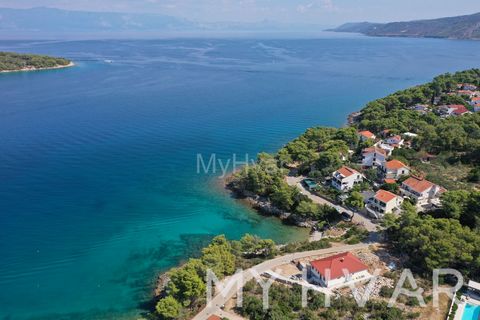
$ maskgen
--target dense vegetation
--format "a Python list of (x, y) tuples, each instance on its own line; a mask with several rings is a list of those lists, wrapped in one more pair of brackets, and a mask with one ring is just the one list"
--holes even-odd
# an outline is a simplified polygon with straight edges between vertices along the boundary
[(67, 66), (71, 61), (62, 58), (58, 58), (47, 56), (41, 55), (23, 54), (4, 52), (0, 52), (0, 71), (13, 71), (25, 69), (32, 69), (51, 68), (61, 66)]
[(236, 269), (240, 267), (244, 268), (257, 263), (264, 259), (273, 257), (277, 251), (275, 244), (272, 240), (265, 240), (248, 234), (238, 241), (228, 241), (223, 235), (215, 237), (208, 246), (203, 249), (200, 257), (190, 259), (182, 266), (169, 271), (169, 281), (162, 294), (161, 299), (157, 302), (155, 314), (151, 314), (153, 318), (165, 319), (187, 319), (204, 306), (205, 300), (206, 286), (205, 279), (208, 269), (214, 272), (219, 280), (234, 273)]
[(339, 32), (353, 32), (362, 33), (371, 36), (388, 36), (411, 37), (427, 37), (442, 38), (465, 39), (480, 39), (480, 13), (475, 13), (477, 14), (428, 20), (423, 20), (404, 22), (397, 22), (381, 24), (382, 23), (349, 23), (332, 30)]
[(418, 319), (418, 314), (404, 312), (397, 308), (388, 308), (386, 301), (368, 301), (365, 307), (359, 307), (354, 299), (350, 297), (339, 297), (331, 299), (331, 307), (325, 309), (325, 298), (323, 294), (311, 291), (308, 292), (308, 303), (306, 308), (302, 308), (301, 297), (301, 286), (288, 287), (274, 283), (269, 290), (269, 306), (271, 307), (264, 311), (262, 301), (262, 291), (260, 286), (251, 280), (244, 288), (244, 297), (243, 306), (238, 312), (250, 320), (271, 320), (275, 319), (290, 320), (318, 320), (323, 319), (327, 320), (350, 319), (366, 319), (366, 315), (370, 319), (397, 320)]
[(387, 227), (385, 233), (388, 237), (388, 241), (399, 254), (408, 255), (408, 263), (411, 268), (421, 274), (426, 276), (430, 276), (433, 269), (438, 268), (453, 268), (458, 270), (468, 277), (476, 277), (480, 276), (480, 232), (471, 229), (467, 226), (463, 226), (458, 219), (450, 218), (436, 218), (429, 214), (419, 215), (411, 204), (405, 201), (403, 213), (400, 217), (389, 215), (384, 222)]
[(469, 105), (460, 97), (447, 94), (455, 89), (457, 84), (464, 82), (480, 85), (480, 70), (474, 69), (472, 70), (439, 76), (430, 83), (398, 92), (384, 98), (376, 100), (368, 104), (362, 111), (358, 128), (367, 129), (373, 132), (379, 132), (387, 128), (393, 133), (413, 132), (420, 136), (414, 142), (414, 149), (437, 153), (448, 152), (467, 153), (461, 159), (475, 162), (480, 161), (479, 153), (480, 147), (480, 117), (478, 113), (464, 117), (456, 117), (440, 118), (433, 112), (423, 114), (410, 109), (409, 107), (419, 104), (431, 104), (434, 99), (462, 99), (445, 103)]

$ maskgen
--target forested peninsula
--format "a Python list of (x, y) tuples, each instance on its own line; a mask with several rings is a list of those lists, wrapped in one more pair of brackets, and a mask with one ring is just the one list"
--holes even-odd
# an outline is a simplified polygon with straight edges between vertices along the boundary
[(6, 72), (29, 71), (63, 68), (73, 66), (73, 62), (67, 59), (42, 55), (27, 54), (23, 54), (8, 52), (0, 52), (0, 72)]
[[(237, 313), (248, 319), (430, 319), (442, 319), (455, 317), (456, 304), (444, 299), (439, 310), (432, 308), (431, 275), (435, 268), (454, 268), (467, 279), (479, 280), (480, 273), (480, 69), (437, 76), (432, 82), (400, 91), (369, 103), (360, 111), (350, 115), (348, 127), (339, 128), (319, 127), (309, 129), (301, 136), (288, 143), (275, 154), (260, 153), (256, 164), (243, 167), (231, 177), (228, 186), (238, 196), (250, 199), (260, 211), (276, 215), (292, 224), (309, 227), (321, 233), (321, 239), (278, 246), (273, 241), (246, 234), (240, 241), (230, 241), (219, 235), (195, 258), (163, 275), (157, 289), (156, 308), (147, 315), (147, 319), (189, 319), (205, 307), (205, 273), (212, 268), (219, 279), (231, 276), (237, 268), (249, 268), (270, 259), (288, 254), (333, 247), (352, 246), (363, 242), (367, 247), (355, 253), (371, 267), (379, 267), (384, 271), (373, 297), (364, 308), (357, 307), (352, 296), (341, 290), (337, 291), (331, 308), (323, 308), (324, 294), (318, 293), (308, 296), (309, 308), (300, 306), (300, 287), (274, 284), (270, 293), (273, 303), (268, 310), (262, 309), (260, 292), (253, 280), (244, 285), (245, 296), (243, 308), (224, 307), (222, 312)], [(419, 309), (417, 300), (403, 297), (392, 309), (386, 305), (403, 268), (411, 269), (424, 293), (428, 307)], [(345, 219), (343, 209), (361, 220)]]
[(476, 14), (427, 20), (420, 20), (400, 22), (382, 23), (372, 23), (368, 22), (352, 23), (347, 23), (336, 28), (329, 30), (336, 32), (346, 32), (361, 33), (370, 36), (395, 37), (415, 37), (438, 38), (457, 39), (476, 40), (480, 40), (480, 13), (474, 13)]

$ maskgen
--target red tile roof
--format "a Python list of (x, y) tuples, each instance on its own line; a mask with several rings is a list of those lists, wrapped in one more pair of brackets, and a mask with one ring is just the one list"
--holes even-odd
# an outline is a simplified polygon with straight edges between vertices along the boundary
[(343, 175), (341, 176), (348, 177), (354, 174), (359, 173), (357, 171), (351, 168), (344, 166), (336, 171)]
[(455, 109), (454, 114), (459, 115), (469, 112), (469, 110), (463, 105), (454, 105), (450, 106), (450, 107)]
[(394, 170), (398, 170), (402, 168), (408, 168), (405, 164), (398, 160), (394, 160), (396, 159), (389, 161), (385, 163), (385, 167), (388, 169)]
[(341, 278), (345, 276), (344, 269), (348, 270), (347, 274), (351, 274), (366, 270), (369, 268), (363, 263), (355, 256), (351, 252), (347, 252), (325, 258), (317, 260), (311, 262), (311, 266), (319, 272), (323, 277), (327, 278), (327, 271), (329, 270), (330, 274), (329, 279), (331, 280)]
[(387, 203), (393, 200), (397, 197), (396, 195), (388, 191), (380, 189), (377, 192), (375, 195), (375, 199), (376, 199), (384, 203)]
[(415, 177), (411, 177), (409, 178), (402, 183), (407, 186), (411, 189), (419, 193), (421, 193), (433, 187), (434, 185), (433, 183), (427, 180), (421, 179), (419, 179)]
[(475, 97), (471, 99), (473, 102), (480, 101), (480, 97)]
[(367, 130), (366, 131), (362, 131), (358, 132), (358, 134), (369, 139), (374, 139), (375, 137), (375, 135), (371, 132)]
[(215, 315), (211, 315), (207, 320), (221, 320), (221, 318), (219, 316)]

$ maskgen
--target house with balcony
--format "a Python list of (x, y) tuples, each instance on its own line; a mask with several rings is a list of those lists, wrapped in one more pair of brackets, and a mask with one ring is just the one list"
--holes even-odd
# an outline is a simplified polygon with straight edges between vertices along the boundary
[(381, 166), (378, 169), (381, 177), (385, 180), (389, 179), (392, 180), (398, 180), (400, 177), (405, 176), (410, 174), (410, 168), (402, 162), (398, 160), (394, 159), (386, 162)]
[(346, 166), (342, 167), (333, 173), (331, 182), (332, 186), (336, 189), (343, 192), (350, 190), (357, 184), (363, 182), (363, 175), (357, 171), (353, 169)]
[(368, 213), (374, 218), (378, 219), (382, 218), (385, 214), (389, 213), (393, 213), (399, 211), (402, 203), (403, 202), (403, 198), (388, 191), (384, 190), (378, 190), (374, 196), (368, 200), (365, 206)]
[(410, 177), (401, 184), (400, 189), (402, 196), (410, 198), (414, 200), (418, 208), (420, 209), (423, 207), (430, 205), (440, 205), (440, 197), (446, 190), (440, 186), (437, 185), (425, 179), (414, 177)]
[(388, 154), (387, 151), (377, 146), (367, 148), (362, 151), (362, 165), (365, 167), (376, 167), (381, 166), (385, 163), (387, 158), (388, 158)]

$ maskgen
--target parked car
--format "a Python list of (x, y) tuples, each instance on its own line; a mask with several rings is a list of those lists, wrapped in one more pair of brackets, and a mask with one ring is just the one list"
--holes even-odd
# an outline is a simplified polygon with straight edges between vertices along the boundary
[(341, 216), (342, 220), (350, 222), (348, 221), (352, 221), (353, 217), (353, 215), (351, 215), (347, 212), (345, 211), (341, 213)]

